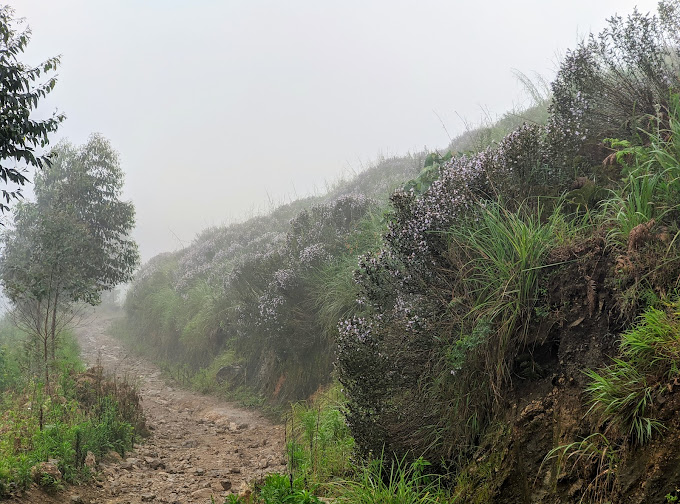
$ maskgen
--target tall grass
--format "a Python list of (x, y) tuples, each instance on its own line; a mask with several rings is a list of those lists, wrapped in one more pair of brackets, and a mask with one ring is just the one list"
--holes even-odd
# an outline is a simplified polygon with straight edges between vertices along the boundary
[(360, 311), (360, 307), (357, 302), (357, 290), (354, 274), (357, 267), (359, 256), (380, 246), (382, 233), (386, 230), (385, 218), (379, 208), (367, 214), (358, 224), (355, 232), (347, 236), (343, 253), (322, 264), (313, 270), (308, 278), (309, 304), (308, 308), (313, 311), (329, 341), (334, 341), (337, 331), (338, 321), (349, 319)]
[(346, 478), (352, 471), (351, 459), (354, 449), (354, 442), (344, 417), (344, 407), (345, 399), (337, 383), (323, 393), (317, 396), (315, 400), (295, 403), (291, 405), (291, 409), (286, 421), (287, 431), (287, 450), (289, 462), (289, 470), (296, 476), (302, 477), (313, 486), (318, 487), (321, 492), (330, 492), (327, 482), (337, 478)]
[[(603, 503), (610, 502), (609, 497), (616, 481), (617, 468), (621, 460), (620, 447), (613, 444), (607, 437), (600, 433), (593, 433), (579, 441), (559, 446), (551, 450), (544, 459), (543, 464), (551, 460), (555, 460), (555, 465), (553, 481), (557, 480), (564, 471), (570, 472), (578, 469), (582, 470), (588, 481), (582, 492), (579, 503)], [(593, 468), (593, 473), (589, 470)]]
[(653, 434), (661, 429), (661, 423), (647, 416), (653, 402), (653, 389), (648, 382), (646, 377), (629, 361), (615, 359), (613, 364), (599, 371), (587, 370), (586, 374), (591, 380), (586, 391), (590, 395), (591, 409), (597, 411), (601, 418), (611, 420), (613, 424), (623, 431), (623, 434), (632, 439), (639, 444), (643, 444), (651, 438)]
[[(547, 218), (543, 216), (540, 203), (533, 212), (527, 205), (521, 206), (517, 212), (511, 212), (498, 203), (493, 202), (485, 205), (481, 210), (477, 220), (450, 230), (449, 256), (453, 265), (458, 267), (458, 286), (454, 291), (454, 302), (464, 298), (472, 300), (464, 316), (469, 322), (463, 326), (472, 326), (471, 337), (476, 336), (475, 345), (486, 345), (485, 366), (492, 379), (491, 384), (497, 394), (508, 373), (508, 354), (519, 351), (527, 344), (528, 338), (527, 328), (538, 297), (538, 278), (551, 248), (568, 238), (573, 231), (562, 213), (559, 205)], [(463, 345), (466, 354), (471, 349)]]
[(591, 406), (589, 411), (598, 415), (602, 423), (607, 423), (618, 430), (635, 444), (644, 444), (663, 428), (662, 424), (653, 417), (655, 401), (659, 394), (659, 385), (680, 375), (678, 364), (680, 360), (680, 301), (676, 300), (664, 311), (651, 307), (644, 312), (636, 326), (623, 333), (620, 347), (622, 355), (620, 359), (614, 359), (612, 364), (600, 370), (589, 370), (585, 372), (591, 381), (586, 390), (590, 397)]
[(631, 231), (639, 225), (644, 224), (654, 219), (662, 219), (669, 210), (668, 203), (670, 199), (668, 179), (673, 176), (671, 169), (663, 169), (656, 165), (653, 158), (649, 158), (645, 149), (626, 147), (626, 151), (633, 156), (634, 162), (632, 166), (626, 166), (623, 187), (612, 192), (612, 196), (603, 202), (603, 209), (611, 228), (608, 234), (609, 239), (620, 246), (626, 247)]
[(341, 483), (339, 497), (334, 501), (340, 504), (426, 504), (446, 502), (448, 497), (443, 489), (441, 476), (427, 473), (428, 463), (421, 458), (410, 463), (404, 458), (400, 460), (394, 460), (384, 455), (379, 458), (367, 462), (361, 467), (357, 479)]
[(676, 215), (680, 199), (680, 94), (671, 94), (668, 109), (647, 118), (648, 129), (639, 129), (640, 140), (643, 146), (636, 146), (627, 141), (607, 139), (616, 152), (612, 155), (623, 168), (623, 185), (621, 189), (614, 191), (612, 196), (604, 205), (609, 221), (614, 225), (608, 236), (616, 243), (625, 246), (631, 231), (637, 226), (653, 220), (662, 221), (670, 214)]

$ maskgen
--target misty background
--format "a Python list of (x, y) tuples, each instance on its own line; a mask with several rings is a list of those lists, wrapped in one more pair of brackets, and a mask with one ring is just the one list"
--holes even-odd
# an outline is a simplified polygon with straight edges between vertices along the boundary
[(158, 253), (187, 246), (198, 231), (267, 211), (274, 205), (323, 191), (338, 178), (351, 176), (376, 159), (423, 149), (443, 148), (467, 127), (527, 103), (528, 99), (512, 70), (553, 79), (561, 53), (591, 31), (599, 31), (613, 11), (626, 15), (636, 5), (645, 13), (656, 8), (653, 0), (495, 1), (480, 2), (410, 1), (178, 1), (11, 0), (17, 16), (25, 18), (34, 35), (21, 61), (31, 64), (62, 54), (57, 87), (41, 105), (40, 114), (49, 115), (55, 108), (68, 115), (52, 143), (63, 137), (82, 145), (93, 131), (102, 133), (119, 153), (126, 176), (125, 196), (134, 202), (137, 212), (136, 238), (144, 261)]

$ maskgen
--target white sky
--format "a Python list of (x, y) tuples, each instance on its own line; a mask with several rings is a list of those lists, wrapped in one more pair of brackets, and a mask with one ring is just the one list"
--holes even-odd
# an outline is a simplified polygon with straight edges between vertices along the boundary
[(487, 111), (496, 116), (523, 102), (523, 92), (511, 69), (552, 79), (561, 54), (590, 31), (599, 31), (613, 13), (628, 14), (636, 4), (643, 13), (656, 9), (653, 0), (418, 0), (191, 0), (9, 0), (19, 17), (25, 17), (34, 34), (22, 61), (33, 64), (61, 53), (58, 85), (42, 110), (58, 109), (68, 115), (54, 141), (66, 136), (75, 144), (84, 143), (91, 132), (101, 132), (119, 152), (126, 175), (125, 195), (137, 208), (136, 237), (144, 259), (189, 243), (202, 228), (230, 222), (269, 208), (269, 200), (278, 202), (324, 190), (326, 183), (359, 169), (378, 156), (444, 146), (449, 142), (437, 113), (453, 136), (465, 129), (462, 119), (477, 124)]

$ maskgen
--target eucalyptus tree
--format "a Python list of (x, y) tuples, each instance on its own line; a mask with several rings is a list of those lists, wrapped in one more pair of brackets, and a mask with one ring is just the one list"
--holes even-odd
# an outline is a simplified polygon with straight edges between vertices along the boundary
[[(25, 174), (27, 167), (41, 168), (49, 163), (49, 155), (37, 151), (48, 145), (48, 136), (55, 131), (64, 118), (63, 114), (55, 113), (47, 119), (37, 120), (30, 118), (31, 112), (39, 105), (39, 100), (46, 97), (53, 89), (56, 83), (55, 75), (46, 77), (59, 66), (59, 57), (50, 58), (34, 67), (25, 64), (19, 60), (19, 55), (23, 53), (30, 39), (30, 29), (18, 30), (19, 22), (13, 18), (14, 12), (9, 6), (0, 6), (0, 178), (7, 187), (0, 190), (0, 212), (7, 210), (11, 199), (21, 197), (21, 188), (28, 180)], [(40, 82), (41, 77), (46, 79)]]
[(130, 280), (139, 260), (137, 246), (130, 236), (134, 223), (134, 208), (131, 202), (121, 201), (121, 194), (124, 178), (117, 155), (107, 140), (99, 135), (92, 135), (86, 144), (77, 148), (63, 141), (52, 150), (53, 162), (35, 177), (35, 202), (17, 204), (14, 228), (6, 231), (3, 237), (4, 253), (0, 261), (0, 281), (13, 306), (14, 321), (34, 339), (43, 360), (46, 385), (49, 390), (49, 363), (53, 360), (59, 332), (76, 316), (78, 306), (99, 304), (102, 293)]

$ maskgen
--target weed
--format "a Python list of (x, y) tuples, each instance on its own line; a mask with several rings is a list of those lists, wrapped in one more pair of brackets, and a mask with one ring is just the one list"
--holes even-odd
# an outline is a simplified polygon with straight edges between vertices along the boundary
[(322, 502), (310, 492), (303, 488), (304, 484), (301, 478), (294, 479), (286, 475), (274, 473), (267, 476), (263, 484), (259, 489), (259, 497), (264, 504), (315, 504)]
[(222, 504), (247, 504), (247, 501), (240, 497), (240, 496), (233, 494), (231, 494), (226, 497), (224, 503)]
[(409, 463), (405, 459), (397, 460), (386, 459), (384, 455), (379, 458), (368, 462), (359, 469), (359, 474), (356, 480), (344, 482), (340, 484), (339, 496), (335, 502), (350, 504), (421, 504), (440, 503), (447, 496), (442, 488), (440, 476), (426, 472), (429, 463), (421, 458)]
[(644, 312), (637, 325), (623, 333), (620, 346), (622, 358), (613, 360), (612, 364), (598, 371), (591, 370), (585, 371), (591, 381), (586, 389), (590, 397), (591, 405), (590, 412), (596, 412), (600, 417), (602, 422), (610, 422), (635, 443), (644, 444), (657, 432), (662, 429), (662, 424), (650, 416), (659, 384), (678, 376), (678, 360), (680, 356), (680, 300), (669, 303), (668, 309), (664, 311), (651, 307)]
[(295, 476), (303, 478), (307, 485), (319, 492), (326, 493), (332, 490), (328, 487), (327, 482), (337, 478), (343, 478), (351, 475), (350, 459), (355, 445), (344, 417), (344, 397), (337, 384), (317, 396), (313, 402), (299, 402), (291, 405), (291, 409), (286, 422), (287, 452), (289, 469)]
[[(500, 394), (501, 386), (508, 376), (508, 353), (521, 351), (527, 342), (527, 328), (538, 299), (538, 276), (550, 249), (556, 245), (555, 238), (563, 234), (568, 223), (563, 219), (559, 205), (546, 220), (541, 214), (541, 206), (535, 213), (523, 206), (516, 212), (510, 212), (500, 204), (489, 203), (481, 211), (478, 219), (467, 226), (454, 227), (450, 232), (451, 242), (449, 253), (453, 264), (459, 266), (461, 294), (474, 300), (465, 317), (472, 319), (473, 332), (459, 341), (465, 347), (473, 343), (477, 346), (484, 340), (487, 344), (485, 350), (485, 367), (492, 378), (491, 384), (496, 394)], [(480, 339), (480, 331), (479, 327), (487, 327), (484, 337)], [(494, 336), (489, 338), (489, 325), (493, 328)], [(470, 343), (462, 343), (470, 339)]]
[(49, 493), (55, 493), (64, 488), (62, 482), (49, 474), (44, 473), (40, 478), (39, 483), (40, 487), (44, 490)]
[(590, 482), (582, 493), (579, 502), (598, 503), (609, 502), (609, 497), (616, 481), (617, 467), (620, 461), (620, 447), (612, 444), (607, 437), (599, 433), (593, 433), (580, 441), (559, 446), (551, 450), (544, 459), (543, 464), (554, 459), (556, 463), (553, 473), (553, 481), (556, 482), (558, 476), (564, 470), (570, 471), (579, 470), (582, 476)]

